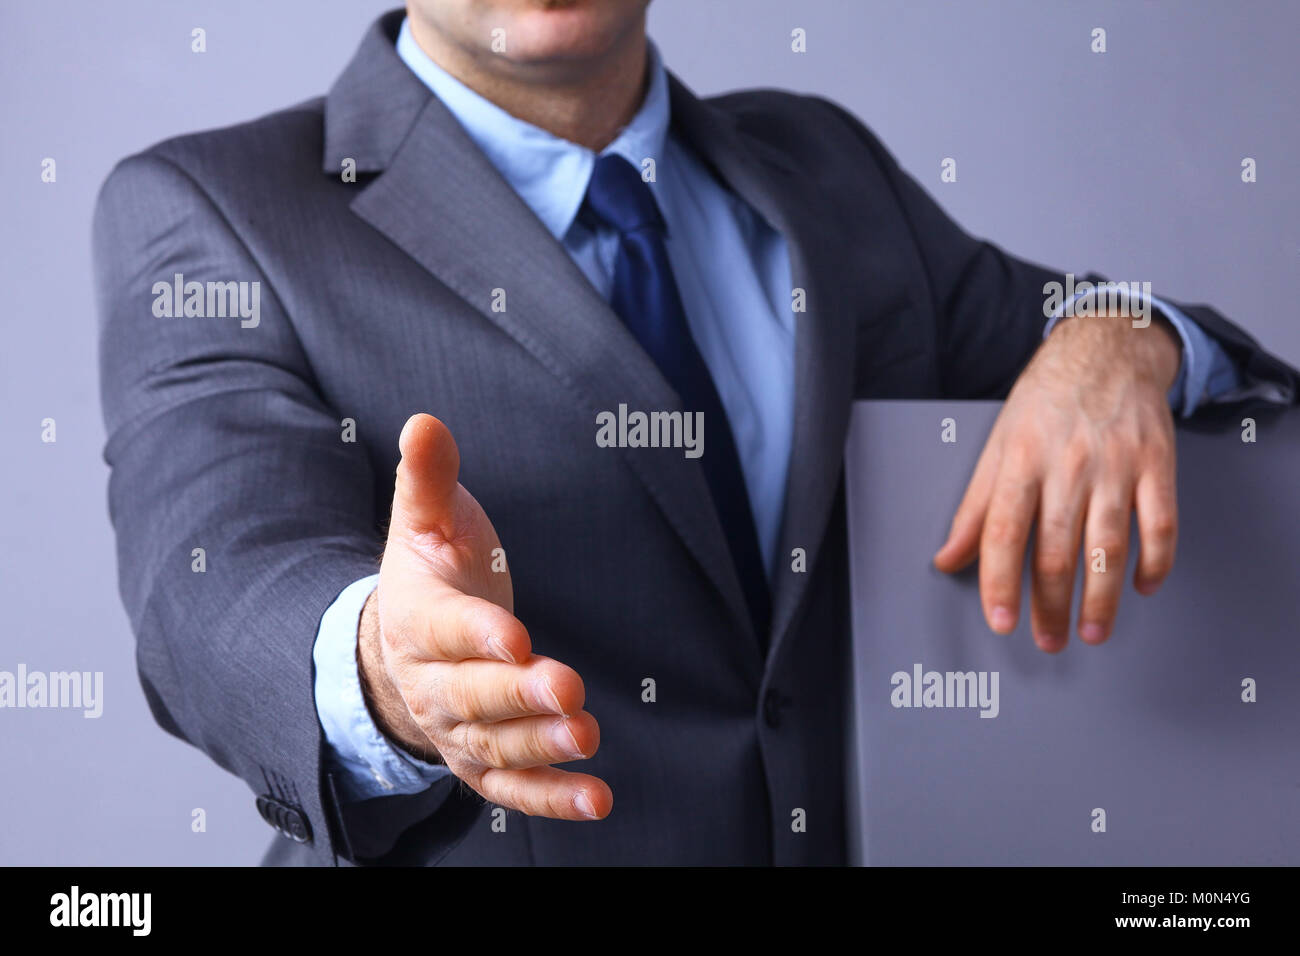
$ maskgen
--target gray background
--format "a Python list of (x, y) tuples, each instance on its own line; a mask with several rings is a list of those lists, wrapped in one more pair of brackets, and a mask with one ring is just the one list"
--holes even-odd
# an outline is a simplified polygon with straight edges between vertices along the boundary
[[(5, 610), (0, 669), (105, 671), (105, 713), (97, 722), (70, 711), (0, 710), (0, 863), (137, 864), (256, 862), (269, 836), (245, 786), (154, 726), (135, 678), (132, 639), (116, 594), (114, 551), (106, 511), (87, 230), (95, 191), (116, 159), (169, 135), (243, 120), (326, 91), (373, 17), (395, 3), (330, 0), (246, 0), (22, 3), (5, 0), (0, 10), (0, 277), (6, 296), (0, 372), (0, 604)], [(861, 116), (967, 228), (1030, 258), (1079, 272), (1093, 268), (1187, 300), (1214, 302), (1283, 358), (1300, 365), (1300, 331), (1293, 314), (1300, 269), (1300, 127), (1295, 101), (1300, 73), (1291, 45), (1300, 28), (1300, 6), (1286, 0), (1238, 2), (974, 0), (656, 0), (650, 26), (671, 68), (700, 94), (748, 86), (784, 87), (831, 96)], [(1258, 159), (1260, 182), (1242, 185), (1238, 170), (1245, 155)], [(1092, 27), (1108, 29), (1109, 53), (1088, 52)], [(939, 183), (940, 160), (958, 160), (958, 183)], [(190, 53), (190, 29), (207, 29), (208, 52)], [(808, 30), (808, 53), (789, 51), (793, 27)], [(58, 183), (40, 182), (41, 159), (57, 159)], [(40, 442), (40, 421), (57, 419), (58, 443)], [(207, 810), (207, 833), (190, 832), (190, 811)]]
[[(1137, 560), (1134, 547), (1125, 566), (1106, 569), (1127, 582), (1112, 636), (1103, 647), (1089, 647), (1074, 639), (1060, 655), (1043, 654), (1033, 643), (1026, 612), (1011, 636), (994, 635), (983, 622), (974, 568), (953, 579), (929, 567), (1001, 403), (873, 402), (856, 405), (847, 455), (853, 608), (856, 753), (857, 860), (874, 865), (1297, 865), (1300, 861), (1300, 663), (1294, 634), (1300, 617), (1300, 515), (1295, 492), (1300, 466), (1300, 410), (1258, 427), (1256, 443), (1242, 443), (1239, 430), (1179, 434), (1180, 551), (1174, 570), (1157, 594), (1142, 599), (1128, 586)], [(976, 709), (894, 708), (890, 676), (918, 663), (928, 672), (999, 672), (999, 713), (982, 719)], [(940, 422), (950, 416), (956, 423), (956, 443), (940, 441)], [(1257, 681), (1257, 701), (1241, 701), (1243, 677)], [(1106, 810), (1106, 833), (1091, 831), (1093, 808)]]

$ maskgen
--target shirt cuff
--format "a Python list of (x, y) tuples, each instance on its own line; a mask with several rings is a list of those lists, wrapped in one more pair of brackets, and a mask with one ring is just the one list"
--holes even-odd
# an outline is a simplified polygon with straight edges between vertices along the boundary
[(357, 658), (357, 636), (362, 608), (379, 581), (377, 574), (356, 581), (343, 590), (322, 617), (313, 650), (315, 669), (314, 693), (317, 712), (327, 743), (326, 761), (336, 772), (336, 781), (343, 803), (353, 803), (379, 796), (418, 793), (451, 773), (446, 766), (424, 762), (396, 748), (377, 728), (366, 705), (360, 685)]
[[(1175, 413), (1185, 418), (1192, 416), (1203, 403), (1224, 400), (1243, 386), (1241, 373), (1220, 346), (1191, 319), (1175, 306), (1155, 296), (1149, 296), (1141, 291), (1120, 287), (1118, 292), (1121, 299), (1137, 298), (1139, 302), (1158, 311), (1175, 329), (1182, 344), (1179, 372), (1167, 395), (1171, 407)], [(1072, 312), (1072, 307), (1084, 296), (1111, 289), (1109, 284), (1100, 284), (1095, 291), (1087, 290), (1078, 292), (1055, 310), (1045, 327), (1044, 338), (1048, 335), (1062, 317)]]

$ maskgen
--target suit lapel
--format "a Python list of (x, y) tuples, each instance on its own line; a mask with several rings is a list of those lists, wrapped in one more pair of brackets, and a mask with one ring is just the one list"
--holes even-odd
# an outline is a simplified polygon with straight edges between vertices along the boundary
[[(785, 154), (739, 127), (734, 115), (697, 98), (675, 78), (671, 80), (673, 125), (736, 195), (745, 200), (785, 237), (790, 256), (793, 287), (805, 289), (807, 311), (796, 315), (795, 398), (793, 443), (780, 541), (773, 577), (774, 592), (771, 660), (791, 629), (815, 568), (839, 482), (853, 390), (854, 350), (854, 317), (846, 305), (864, 299), (866, 281), (843, 247), (843, 231), (834, 227), (844, 215), (834, 196), (811, 187)], [(791, 572), (791, 553), (796, 547), (806, 551), (809, 573)]]
[[(571, 391), (591, 423), (590, 441), (595, 441), (597, 412), (617, 410), (620, 404), (647, 411), (681, 409), (679, 398), (651, 360), (565, 251), (469, 138), (453, 115), (411, 74), (392, 48), (400, 16), (381, 19), (329, 96), (324, 170), (337, 175), (342, 156), (356, 157), (359, 171), (381, 173), (352, 201), (352, 210), (528, 351)], [(721, 595), (738, 627), (753, 633), (743, 593), (700, 466), (676, 449), (621, 449), (621, 454)], [(507, 310), (493, 311), (493, 289), (505, 289)]]

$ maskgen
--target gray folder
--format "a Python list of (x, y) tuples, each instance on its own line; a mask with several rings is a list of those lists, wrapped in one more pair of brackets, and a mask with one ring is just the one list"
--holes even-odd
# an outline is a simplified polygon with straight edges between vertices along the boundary
[[(853, 614), (853, 719), (850, 804), (854, 862), (872, 865), (974, 864), (1203, 865), (1300, 864), (1300, 412), (1257, 423), (1256, 442), (1243, 442), (1240, 428), (1214, 434), (1178, 431), (1180, 538), (1175, 570), (1155, 597), (1142, 598), (1131, 587), (1137, 530), (1125, 570), (1125, 593), (1112, 638), (1100, 646), (1085, 646), (1072, 631), (1070, 646), (1058, 656), (1037, 651), (1029, 632), (1026, 579), (1020, 625), (1012, 636), (996, 636), (983, 623), (975, 568), (957, 577), (942, 575), (931, 564), (1000, 406), (996, 403), (874, 402), (856, 405), (846, 454)], [(955, 422), (956, 442), (944, 442), (942, 421)]]

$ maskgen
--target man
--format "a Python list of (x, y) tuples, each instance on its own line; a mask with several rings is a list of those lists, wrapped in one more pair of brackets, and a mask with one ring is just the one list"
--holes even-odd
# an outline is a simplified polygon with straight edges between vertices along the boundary
[(1107, 639), (1123, 582), (1090, 577), (1070, 620), (1078, 549), (1101, 547), (1123, 567), (1132, 513), (1141, 532), (1135, 587), (1149, 594), (1171, 570), (1175, 541), (1173, 414), (1220, 422), (1295, 397), (1297, 375), (1212, 311), (1130, 294), (1097, 311), (1044, 308), (1045, 288), (1066, 278), (971, 239), (950, 221), (857, 120), (820, 98), (754, 91), (702, 102), (666, 72), (645, 35), (645, 0), (417, 0), (377, 22), (328, 96), (245, 125), (168, 141), (120, 164), (103, 189), (95, 226), (111, 505), (144, 690), (159, 722), (250, 782), (263, 816), (283, 834), (266, 857), (273, 863), (837, 863), (845, 860), (844, 747), (848, 625), (841, 444), (854, 398), (1009, 398), (935, 564), (952, 572), (979, 558), (981, 599), (993, 630), (1015, 628), (1029, 531), (1037, 518), (1030, 611), (1035, 640), (1046, 652)]

